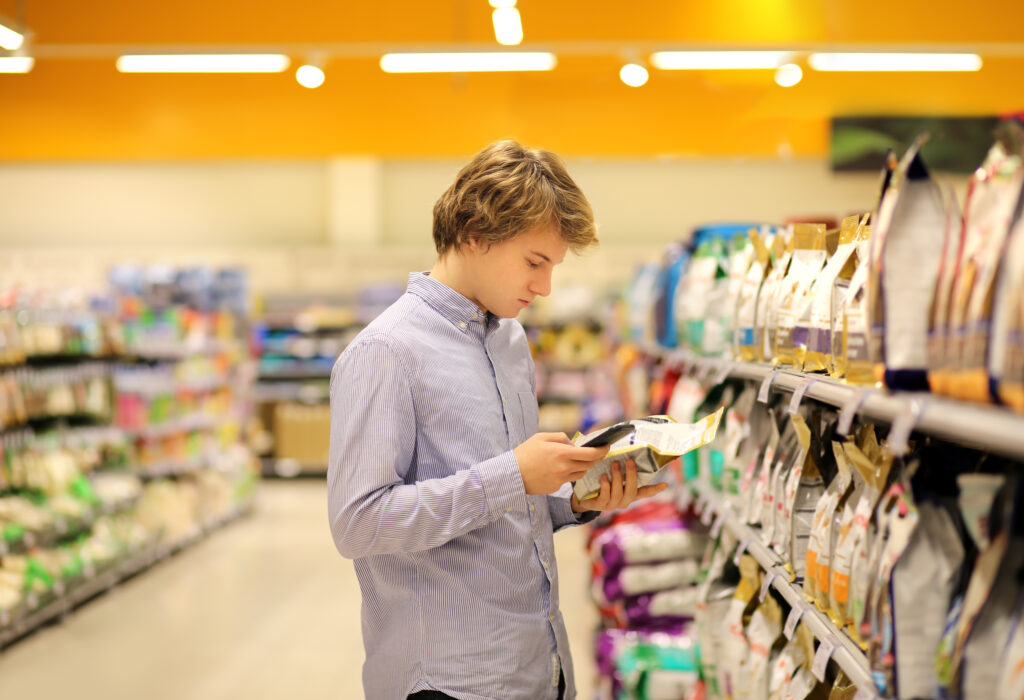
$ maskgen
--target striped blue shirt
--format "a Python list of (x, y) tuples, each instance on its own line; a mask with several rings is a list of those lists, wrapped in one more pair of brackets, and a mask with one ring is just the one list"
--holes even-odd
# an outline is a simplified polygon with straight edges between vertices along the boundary
[(410, 274), (407, 292), (357, 336), (336, 361), (331, 378), (331, 430), (328, 482), (329, 516), (334, 541), (340, 554), (353, 559), (362, 592), (362, 627), (366, 656), (362, 682), (367, 699), (393, 700), (431, 688), (463, 699), (539, 700), (556, 698), (560, 671), (564, 672), (567, 699), (575, 696), (568, 641), (560, 609), (552, 532), (578, 522), (569, 505), (570, 485), (551, 496), (526, 495), (513, 449), (537, 431), (538, 412), (533, 365), (524, 331), (517, 321), (484, 314), (467, 298), (423, 273)]

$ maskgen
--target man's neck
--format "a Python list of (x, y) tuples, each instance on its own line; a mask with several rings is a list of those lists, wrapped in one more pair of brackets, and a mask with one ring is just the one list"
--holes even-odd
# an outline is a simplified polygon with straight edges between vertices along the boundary
[(456, 259), (457, 253), (453, 252), (438, 259), (429, 274), (431, 278), (447, 286), (466, 297), (480, 308), (483, 314), (487, 311), (473, 296), (458, 263)]

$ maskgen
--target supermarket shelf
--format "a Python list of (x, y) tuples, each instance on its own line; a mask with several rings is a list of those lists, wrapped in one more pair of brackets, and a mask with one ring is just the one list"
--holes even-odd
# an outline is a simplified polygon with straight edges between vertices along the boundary
[(254, 387), (253, 397), (256, 402), (269, 403), (281, 401), (295, 401), (305, 403), (321, 403), (329, 400), (329, 391), (326, 386), (305, 384), (298, 382), (291, 383), (283, 382), (276, 382), (272, 383), (258, 384)]
[(206, 522), (192, 534), (171, 545), (160, 545), (151, 543), (91, 577), (86, 577), (81, 583), (61, 592), (52, 600), (43, 604), (37, 600), (29, 601), (34, 603), (14, 612), (0, 611), (0, 650), (14, 641), (28, 634), (49, 621), (67, 614), (80, 605), (174, 554), (179, 552), (220, 528), (250, 512), (253, 504), (248, 501), (224, 517)]
[(95, 509), (81, 518), (70, 519), (62, 518), (58, 519), (52, 529), (45, 532), (27, 532), (18, 539), (8, 541), (0, 537), (0, 556), (23, 553), (35, 547), (50, 547), (63, 540), (75, 537), (91, 529), (96, 519), (102, 516), (123, 512), (133, 507), (137, 501), (137, 496), (117, 503), (106, 503)]
[(142, 470), (125, 472), (137, 476), (144, 481), (148, 481), (195, 473), (209, 468), (207, 462), (201, 460), (193, 462), (170, 462), (154, 465)]
[(718, 493), (704, 483), (691, 481), (689, 485), (698, 496), (698, 503), (702, 505), (702, 514), (706, 522), (709, 513), (721, 521), (720, 527), (729, 531), (747, 552), (754, 557), (768, 576), (772, 576), (771, 584), (794, 610), (802, 610), (800, 621), (805, 623), (819, 642), (835, 646), (830, 659), (837, 664), (858, 688), (867, 692), (866, 698), (873, 697), (875, 687), (867, 658), (859, 647), (823, 613), (805, 599), (801, 590), (790, 581), (790, 576), (777, 555), (762, 542), (759, 532), (739, 520), (738, 516), (731, 512)]
[(298, 460), (285, 458), (265, 457), (261, 459), (262, 475), (266, 477), (295, 478), (305, 477), (322, 478), (326, 476), (328, 465), (324, 462), (306, 462)]
[(999, 407), (960, 401), (927, 393), (894, 393), (880, 388), (848, 385), (827, 375), (805, 373), (789, 369), (780, 369), (767, 364), (735, 362), (723, 359), (694, 357), (684, 352), (646, 346), (643, 352), (663, 358), (667, 362), (693, 367), (698, 375), (720, 379), (728, 377), (764, 382), (771, 378), (770, 391), (792, 393), (800, 389), (804, 396), (876, 420), (925, 433), (941, 439), (1019, 460), (1024, 460), (1024, 417)]
[(329, 380), (331, 375), (330, 369), (324, 370), (307, 370), (303, 371), (293, 370), (272, 371), (268, 372), (264, 371), (260, 371), (257, 377), (259, 381), (293, 381), (312, 380), (316, 379), (321, 380)]

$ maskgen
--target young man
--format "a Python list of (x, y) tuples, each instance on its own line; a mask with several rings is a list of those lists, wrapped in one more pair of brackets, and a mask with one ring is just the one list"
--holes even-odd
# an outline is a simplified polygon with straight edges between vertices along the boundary
[(664, 485), (637, 488), (635, 464), (619, 465), (596, 498), (579, 503), (568, 485), (605, 457), (608, 448), (576, 448), (562, 433), (538, 433), (534, 368), (525, 334), (515, 317), (537, 297), (549, 294), (552, 271), (571, 248), (576, 251), (597, 243), (591, 207), (556, 155), (508, 141), (492, 144), (474, 157), (435, 205), (433, 235), (439, 258), (429, 274), (413, 273), (405, 294), (358, 335), (337, 360), (331, 378), (331, 438), (328, 479), (330, 524), (336, 548), (354, 561), (363, 596), (362, 625), (366, 654), (363, 681), (367, 699), (441, 698), (541, 700), (575, 696), (568, 642), (560, 608), (552, 532), (587, 520), (584, 512), (618, 508), (663, 489)]

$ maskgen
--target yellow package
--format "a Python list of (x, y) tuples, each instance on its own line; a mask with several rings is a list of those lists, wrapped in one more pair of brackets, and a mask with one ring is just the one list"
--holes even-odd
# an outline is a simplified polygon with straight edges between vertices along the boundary
[(771, 361), (774, 356), (778, 307), (778, 296), (782, 281), (788, 269), (793, 250), (792, 228), (787, 228), (776, 234), (771, 250), (772, 266), (765, 278), (758, 296), (755, 323), (755, 360), (759, 362)]
[(753, 250), (753, 256), (741, 283), (736, 315), (736, 330), (734, 334), (734, 357), (745, 362), (751, 362), (756, 359), (755, 336), (756, 316), (759, 294), (766, 275), (771, 268), (771, 248), (774, 237), (764, 228), (760, 233), (755, 229), (751, 229), (748, 234)]
[(861, 219), (855, 234), (854, 247), (848, 259), (833, 282), (829, 300), (829, 346), (826, 357), (827, 370), (831, 376), (842, 378), (846, 376), (848, 363), (846, 353), (847, 342), (845, 321), (850, 299), (851, 282), (860, 268), (870, 257), (870, 226), (867, 222), (870, 218), (870, 214), (865, 214)]
[(1019, 412), (1024, 413), (1024, 217), (1020, 217), (1014, 225), (1006, 249), (1006, 255), (996, 287), (993, 317), (993, 346), (989, 361), (992, 375), (996, 380), (997, 393), (1003, 402)]
[(952, 360), (952, 343), (950, 323), (951, 299), (957, 272), (959, 257), (962, 247), (963, 219), (957, 201), (956, 193), (951, 191), (947, 197), (946, 224), (944, 233), (942, 259), (932, 305), (929, 314), (928, 355), (928, 383), (933, 394), (949, 394), (950, 379)]
[(853, 476), (840, 444), (833, 441), (832, 447), (836, 460), (838, 472), (832, 482), (838, 482), (834, 498), (830, 500), (823, 516), (821, 530), (819, 534), (819, 548), (816, 561), (815, 604), (821, 611), (827, 611), (829, 607), (832, 562), (835, 547), (843, 520), (844, 507), (849, 498), (854, 486)]
[[(628, 421), (637, 427), (635, 431), (613, 443), (604, 459), (586, 472), (574, 485), (574, 493), (580, 501), (597, 496), (600, 491), (602, 475), (610, 478), (613, 463), (631, 459), (636, 463), (638, 487), (650, 483), (662, 468), (677, 458), (714, 440), (724, 409), (720, 408), (715, 412), (692, 424), (682, 424), (667, 416), (654, 416)], [(576, 434), (573, 443), (582, 444), (601, 431), (596, 431), (587, 435)]]
[(826, 228), (825, 224), (798, 224), (794, 226), (793, 241), (793, 252), (786, 275), (783, 279), (778, 294), (778, 305), (773, 363), (779, 365), (797, 365), (798, 359), (796, 348), (799, 343), (806, 349), (806, 337), (796, 338), (797, 323), (805, 309), (808, 292), (824, 266), (827, 258)]
[(988, 368), (989, 336), (991, 326), (993, 293), (998, 272), (1024, 183), (1024, 173), (1019, 156), (1007, 154), (998, 142), (991, 150), (984, 166), (976, 172), (964, 223), (964, 255), (961, 261), (961, 272), (953, 298), (953, 311), (957, 314), (954, 326), (954, 336), (960, 344), (950, 393), (959, 398), (983, 402), (991, 402)]

